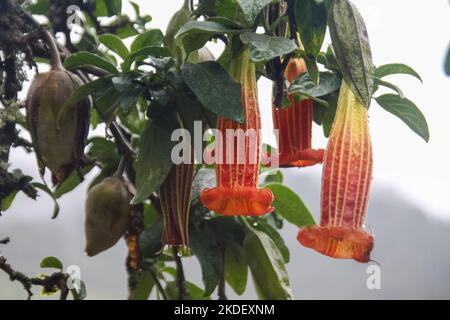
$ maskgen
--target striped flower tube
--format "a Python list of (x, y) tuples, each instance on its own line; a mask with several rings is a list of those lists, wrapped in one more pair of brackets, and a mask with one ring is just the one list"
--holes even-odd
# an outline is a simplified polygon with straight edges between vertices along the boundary
[(183, 163), (173, 166), (166, 179), (160, 188), (160, 200), (164, 218), (163, 243), (170, 246), (179, 246), (187, 248), (189, 243), (188, 230), (189, 215), (194, 168), (194, 164), (185, 164)]
[(374, 242), (373, 236), (364, 231), (364, 223), (368, 202), (369, 193), (372, 176), (372, 150), (368, 124), (368, 110), (357, 98), (347, 83), (343, 81), (339, 98), (336, 115), (332, 128), (327, 148), (324, 157), (321, 203), (321, 221), (320, 226), (314, 226), (301, 229), (297, 238), (302, 245), (313, 249), (325, 255), (335, 258), (353, 259), (359, 262), (368, 262)]
[[(287, 108), (276, 108), (274, 105), (272, 109), (274, 129), (278, 129), (278, 143), (279, 161), (280, 167), (302, 167), (311, 166), (322, 162), (324, 151), (323, 149), (316, 150), (311, 148), (312, 132), (312, 116), (313, 108), (311, 99), (300, 100), (296, 101), (293, 94), (288, 97), (291, 105)], [(287, 81), (292, 82), (296, 78), (307, 71), (305, 63), (303, 59), (291, 59), (288, 64), (285, 74)]]
[(273, 211), (271, 204), (273, 200), (273, 193), (268, 189), (264, 188), (258, 189), (258, 182), (260, 159), (260, 149), (261, 139), (260, 135), (261, 125), (257, 94), (257, 90), (254, 64), (249, 62), (249, 53), (246, 49), (242, 54), (233, 60), (230, 67), (230, 74), (242, 84), (242, 99), (245, 115), (245, 124), (240, 124), (231, 120), (219, 117), (217, 125), (220, 140), (216, 138), (216, 145), (215, 150), (217, 187), (210, 189), (206, 189), (201, 192), (200, 199), (204, 206), (211, 210), (224, 215), (236, 215), (255, 216), (265, 214)]

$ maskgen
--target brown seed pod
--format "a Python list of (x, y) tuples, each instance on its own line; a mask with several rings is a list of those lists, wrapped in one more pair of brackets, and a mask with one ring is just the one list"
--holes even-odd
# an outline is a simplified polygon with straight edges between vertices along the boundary
[(110, 177), (105, 179), (100, 183), (93, 187), (88, 193), (85, 205), (85, 232), (86, 242), (85, 253), (89, 256), (93, 256), (113, 246), (125, 233), (129, 227), (130, 223), (130, 217), (131, 205), (129, 204), (131, 197), (127, 184), (121, 178), (115, 177)]
[(79, 164), (82, 157), (89, 126), (89, 101), (85, 99), (78, 102), (67, 108), (62, 114), (57, 123), (58, 114), (65, 102), (83, 83), (79, 77), (63, 68), (61, 63), (53, 37), (46, 33), (47, 42), (51, 43), (51, 71), (37, 75), (31, 84), (26, 101), (27, 113), (27, 120), (41, 173), (48, 167), (52, 173), (53, 184), (61, 183)]

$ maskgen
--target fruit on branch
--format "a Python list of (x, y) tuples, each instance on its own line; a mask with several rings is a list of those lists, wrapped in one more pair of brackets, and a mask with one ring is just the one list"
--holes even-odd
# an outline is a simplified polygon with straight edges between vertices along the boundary
[(129, 227), (130, 223), (130, 217), (131, 205), (129, 204), (131, 197), (127, 183), (122, 178), (116, 177), (108, 177), (94, 187), (88, 192), (85, 206), (85, 232), (86, 242), (85, 253), (89, 256), (94, 256), (101, 252), (110, 248), (123, 236)]
[(255, 216), (265, 214), (275, 210), (271, 205), (274, 196), (269, 189), (264, 188), (258, 189), (258, 181), (260, 160), (261, 128), (255, 73), (255, 65), (249, 61), (249, 52), (246, 50), (231, 61), (230, 73), (242, 86), (242, 102), (245, 114), (245, 123), (241, 124), (222, 117), (218, 118), (217, 127), (220, 136), (216, 138), (215, 152), (217, 187), (210, 189), (206, 189), (201, 192), (200, 199), (204, 206), (213, 211), (226, 215), (242, 215)]
[(367, 209), (372, 173), (372, 149), (368, 123), (368, 109), (361, 103), (347, 83), (343, 81), (339, 97), (336, 115), (324, 157), (321, 203), (321, 221), (320, 226), (305, 227), (300, 230), (297, 238), (303, 246), (311, 248), (325, 255), (335, 258), (353, 259), (359, 262), (370, 262), (370, 254), (374, 244), (374, 237), (364, 230), (364, 222)]
[[(312, 122), (313, 107), (311, 99), (300, 100), (296, 100), (293, 94), (288, 97), (290, 104), (288, 108), (277, 108), (274, 104), (272, 108), (274, 128), (278, 130), (278, 147), (280, 167), (301, 167), (310, 166), (322, 162), (324, 151), (323, 149), (316, 150), (311, 148), (312, 132)], [(291, 82), (307, 71), (305, 63), (303, 59), (291, 59), (287, 66), (285, 74), (288, 81)]]
[(51, 71), (37, 75), (32, 82), (26, 99), (27, 121), (41, 172), (43, 173), (46, 166), (52, 173), (53, 184), (61, 183), (74, 169), (78, 168), (83, 155), (85, 142), (89, 126), (89, 101), (84, 99), (72, 105), (65, 110), (58, 121), (57, 120), (60, 111), (67, 99), (83, 84), (80, 78), (74, 74), (64, 69), (61, 63), (55, 41), (52, 35), (46, 30), (45, 37), (50, 45), (51, 53)]

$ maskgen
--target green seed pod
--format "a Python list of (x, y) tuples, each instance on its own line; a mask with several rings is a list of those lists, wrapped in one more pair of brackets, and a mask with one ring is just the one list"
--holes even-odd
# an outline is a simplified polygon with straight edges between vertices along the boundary
[(89, 127), (89, 101), (85, 99), (68, 107), (57, 123), (59, 112), (67, 99), (83, 84), (80, 78), (74, 74), (64, 69), (60, 61), (53, 38), (50, 34), (45, 34), (51, 45), (51, 71), (37, 75), (31, 84), (26, 100), (27, 114), (27, 120), (41, 173), (48, 167), (52, 173), (52, 178), (54, 185), (61, 182), (78, 166), (83, 156), (84, 147)]
[(105, 179), (100, 183), (93, 187), (88, 193), (85, 205), (85, 232), (86, 242), (85, 253), (89, 256), (94, 256), (103, 251), (108, 249), (117, 243), (117, 242), (125, 233), (129, 227), (131, 206), (129, 203), (131, 199), (131, 195), (126, 184), (121, 178), (115, 177), (110, 177)]

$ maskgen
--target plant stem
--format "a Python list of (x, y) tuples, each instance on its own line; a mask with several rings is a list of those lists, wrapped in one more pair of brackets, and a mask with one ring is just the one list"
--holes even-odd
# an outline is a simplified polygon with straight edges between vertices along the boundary
[(173, 248), (172, 248), (175, 260), (177, 272), (176, 282), (177, 284), (179, 296), (178, 299), (181, 300), (185, 300), (186, 295), (185, 282), (185, 278), (184, 271), (181, 259), (178, 248), (174, 246)]
[(43, 35), (46, 42), (50, 49), (50, 61), (52, 70), (64, 70), (64, 68), (61, 62), (60, 55), (59, 57), (59, 52), (56, 41), (52, 34), (47, 30), (45, 30), (44, 32), (43, 30)]
[[(218, 288), (218, 299), (221, 300), (228, 300), (227, 296), (226, 295), (226, 291), (225, 274), (225, 270), (223, 270), (222, 274), (219, 281)], [(225, 258), (224, 255), (224, 249), (222, 249), (221, 252), (223, 259)]]
[(168, 300), (165, 291), (155, 273), (156, 272), (151, 271), (150, 272), (160, 293), (163, 299), (164, 300)]

